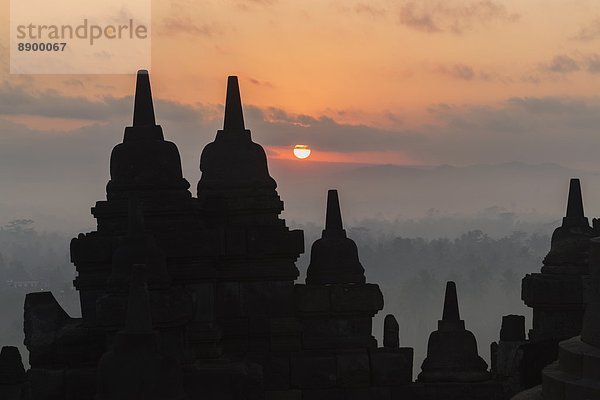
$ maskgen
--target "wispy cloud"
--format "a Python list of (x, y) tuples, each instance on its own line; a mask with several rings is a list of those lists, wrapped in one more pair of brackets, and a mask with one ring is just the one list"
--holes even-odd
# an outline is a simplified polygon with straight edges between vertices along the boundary
[(578, 61), (571, 57), (567, 55), (561, 54), (562, 55), (557, 55), (550, 60), (549, 62), (540, 64), (540, 68), (542, 71), (554, 73), (564, 74), (568, 74), (580, 70), (581, 68)]
[(494, 82), (507, 83), (512, 82), (510, 78), (489, 71), (479, 70), (470, 65), (462, 63), (457, 63), (452, 65), (439, 65), (433, 69), (433, 72), (455, 79), (466, 81), (475, 81)]
[(593, 74), (600, 74), (600, 55), (596, 54), (592, 54), (592, 55), (587, 56), (585, 61), (586, 63), (586, 67), (587, 71)]
[(492, 22), (502, 21), (507, 22), (516, 22), (519, 18), (519, 14), (510, 12), (503, 4), (491, 0), (471, 1), (448, 1), (423, 0), (419, 1), (404, 1), (400, 7), (399, 20), (401, 24), (413, 29), (429, 33), (449, 32), (460, 34)]
[[(539, 71), (543, 73), (554, 75), (566, 75), (580, 71), (592, 74), (600, 74), (600, 54), (595, 53), (589, 54), (583, 54), (579, 53), (572, 56), (563, 54), (554, 56), (550, 61), (539, 64)], [(542, 78), (538, 76), (538, 84)]]
[(438, 67), (438, 72), (449, 76), (458, 79), (470, 81), (470, 80), (474, 80), (477, 76), (476, 72), (474, 70), (471, 66), (463, 64), (456, 64), (450, 67), (442, 66)]
[(220, 31), (215, 26), (211, 26), (207, 24), (197, 24), (191, 17), (182, 15), (176, 16), (175, 15), (164, 18), (159, 28), (162, 34), (171, 35), (176, 35), (183, 34), (197, 36), (202, 36), (212, 38)]
[(68, 79), (63, 82), (66, 86), (84, 87), (85, 86), (82, 80), (76, 79)]
[(584, 42), (589, 42), (600, 38), (600, 18), (596, 18), (596, 19), (592, 21), (587, 25), (581, 28), (579, 32), (574, 36), (570, 39), (577, 41)]
[(354, 6), (354, 11), (358, 14), (365, 14), (369, 15), (373, 17), (381, 17), (385, 15), (387, 11), (383, 8), (377, 7), (371, 4), (370, 4), (364, 2), (360, 3), (359, 3)]
[(273, 6), (278, 3), (279, 0), (233, 0), (235, 5), (238, 8), (243, 11), (251, 11), (258, 8), (263, 8)]
[(275, 87), (274, 86), (271, 82), (250, 77), (248, 80), (251, 83), (255, 85), (260, 86), (271, 88)]
[[(133, 108), (133, 97), (131, 96), (117, 98), (113, 97), (106, 97), (100, 100), (95, 100), (83, 97), (66, 96), (54, 90), (48, 90), (33, 92), (22, 87), (5, 83), (0, 88), (0, 115), (7, 115), (11, 116), (26, 115), (62, 119), (82, 119), (101, 122), (128, 120)], [(201, 119), (205, 116), (200, 109), (170, 101), (156, 100), (155, 105), (161, 112), (162, 117), (169, 120), (186, 120)]]
[[(600, 98), (540, 97), (513, 97), (495, 106), (439, 104), (428, 107), (429, 117), (423, 125), (399, 124), (394, 128), (385, 129), (365, 124), (343, 124), (330, 117), (290, 113), (280, 108), (260, 108), (249, 105), (245, 107), (246, 126), (251, 129), (254, 140), (266, 146), (287, 147), (297, 143), (306, 143), (322, 151), (345, 153), (402, 151), (410, 158), (433, 164), (455, 164), (514, 161), (572, 163), (572, 154), (577, 154), (577, 162), (593, 164), (596, 159), (597, 128), (600, 124)], [(97, 123), (59, 135), (49, 131), (33, 130), (22, 125), (2, 120), (3, 133), (0, 137), (0, 163), (9, 169), (25, 168), (22, 162), (15, 158), (15, 154), (26, 154), (27, 170), (42, 168), (52, 160), (60, 160), (62, 171), (71, 168), (77, 169), (83, 154), (94, 153), (95, 168), (101, 170), (106, 167), (106, 155), (111, 147), (122, 138), (123, 127), (131, 123), (132, 97), (112, 98), (95, 101), (77, 97), (64, 96), (55, 92), (29, 93), (26, 89), (6, 85), (0, 88), (0, 116), (28, 115), (55, 118), (69, 118), (88, 119)], [(202, 105), (192, 106), (156, 99), (157, 121), (162, 124), (166, 136), (179, 145), (185, 165), (194, 168), (203, 145), (214, 138), (215, 131), (221, 123), (222, 105)], [(100, 156), (94, 146), (107, 150)]]
[(278, 2), (278, 0), (238, 0), (239, 3), (250, 3), (262, 5), (272, 5)]

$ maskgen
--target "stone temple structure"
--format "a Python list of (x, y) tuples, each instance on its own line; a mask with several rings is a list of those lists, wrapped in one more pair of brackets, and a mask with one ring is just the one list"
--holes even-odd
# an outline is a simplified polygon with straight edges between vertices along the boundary
[(395, 395), (406, 395), (411, 389), (407, 387), (412, 381), (413, 349), (399, 347), (398, 325), (393, 316), (388, 316), (383, 348), (378, 348), (376, 339), (372, 336), (372, 317), (383, 308), (383, 296), (378, 285), (366, 283), (364, 271), (358, 257), (357, 245), (347, 236), (343, 227), (337, 190), (329, 190), (328, 195), (325, 227), (321, 237), (312, 246), (310, 263), (307, 271), (306, 284), (296, 284), (295, 289), (295, 305), (302, 334), (302, 354), (291, 355), (291, 386), (303, 389), (302, 398), (329, 399), (366, 398), (383, 399)]
[(600, 398), (600, 246), (600, 238), (596, 237), (590, 240), (589, 270), (590, 276), (586, 291), (586, 306), (580, 335), (561, 341), (558, 345), (558, 359), (542, 370), (542, 385), (520, 393), (512, 399), (517, 400), (594, 400)]
[(587, 400), (600, 399), (600, 238), (595, 238), (591, 241), (590, 270), (591, 276), (588, 294), (588, 302), (585, 312), (581, 334), (559, 343), (558, 360), (546, 367), (542, 373), (543, 379), (542, 392), (544, 400)]
[[(528, 387), (530, 387), (540, 380), (540, 368), (543, 367), (542, 363), (536, 363), (532, 371), (525, 368), (528, 360), (523, 359), (524, 351), (529, 348), (525, 333), (525, 317), (521, 315), (507, 315), (502, 317), (502, 322), (500, 332), (500, 340), (491, 344), (491, 368), (494, 379), (502, 383), (504, 387), (503, 392), (508, 396), (512, 395)], [(531, 350), (528, 355), (535, 354)], [(545, 360), (547, 355), (543, 355)], [(549, 351), (553, 351), (551, 347)]]
[(445, 399), (449, 400), (470, 399), (501, 399), (501, 385), (491, 380), (491, 376), (487, 369), (487, 364), (478, 354), (477, 343), (474, 335), (465, 328), (465, 323), (460, 317), (456, 287), (455, 282), (449, 281), (446, 287), (442, 319), (438, 321), (438, 329), (430, 335), (427, 348), (427, 356), (422, 365), (422, 371), (418, 377), (418, 381), (424, 385), (419, 391), (423, 399)]
[(493, 371), (497, 379), (504, 382), (506, 394), (513, 394), (519, 391), (540, 384), (542, 379), (541, 370), (557, 358), (560, 341), (579, 335), (586, 303), (585, 288), (589, 273), (588, 263), (591, 238), (600, 234), (597, 229), (592, 228), (584, 213), (580, 180), (575, 178), (570, 181), (566, 213), (561, 226), (555, 229), (551, 241), (551, 249), (543, 261), (541, 272), (526, 275), (522, 282), (522, 298), (526, 305), (533, 308), (533, 328), (529, 333), (529, 339), (525, 340), (525, 324), (524, 317), (506, 315), (503, 319), (500, 341), (492, 346)]
[(554, 231), (551, 241), (551, 249), (543, 261), (543, 266), (540, 273), (529, 274), (523, 279), (522, 298), (526, 305), (533, 308), (533, 328), (529, 333), (529, 339), (535, 341), (565, 339), (576, 335), (581, 331), (583, 313), (585, 306), (583, 295), (583, 277), (588, 276), (589, 239), (594, 236), (594, 231), (584, 213), (581, 189), (579, 179), (571, 179), (569, 191), (566, 215), (562, 221), (562, 225)]
[[(541, 272), (524, 277), (522, 298), (534, 311), (533, 328), (525, 339), (525, 317), (510, 314), (503, 318), (499, 342), (492, 344), (492, 368), (479, 356), (476, 339), (460, 317), (456, 284), (447, 282), (442, 318), (429, 338), (427, 355), (417, 379), (413, 380), (413, 348), (400, 346), (399, 323), (392, 314), (385, 317), (382, 348), (373, 334), (372, 319), (385, 305), (379, 285), (368, 282), (357, 246), (344, 229), (339, 192), (331, 189), (327, 195), (325, 223), (321, 238), (313, 242), (305, 283), (296, 282), (299, 275), (295, 262), (304, 249), (303, 231), (289, 229), (280, 215), (284, 207), (270, 173), (265, 152), (246, 129), (237, 77), (228, 78), (223, 127), (201, 153), (201, 174), (195, 198), (183, 173), (179, 151), (156, 122), (148, 72), (138, 72), (132, 126), (125, 128), (123, 140), (112, 150), (106, 196), (91, 209), (98, 228), (71, 240), (71, 258), (78, 273), (74, 284), (80, 295), (82, 318), (72, 318), (62, 309), (50, 291), (31, 293), (25, 299), (24, 328), (30, 368), (26, 371), (17, 348), (5, 346), (0, 353), (0, 399), (5, 400), (225, 400), (318, 400), (322, 399), (429, 400), (504, 400), (544, 379), (534, 396), (548, 400), (600, 399), (600, 323), (600, 242), (594, 238), (589, 275), (590, 239), (600, 234), (600, 227), (591, 227), (585, 218), (579, 180), (571, 180), (567, 212), (561, 227), (557, 228)], [(583, 296), (589, 280), (589, 295)]]
[(413, 348), (400, 347), (398, 323), (392, 315), (386, 316), (384, 346), (380, 348), (372, 333), (372, 317), (383, 308), (383, 297), (378, 285), (367, 283), (356, 246), (343, 229), (338, 191), (329, 191), (324, 236), (313, 244), (306, 284), (294, 283), (299, 274), (294, 262), (304, 250), (303, 231), (289, 229), (280, 215), (284, 207), (268, 169), (266, 154), (245, 127), (237, 77), (228, 78), (223, 128), (202, 152), (200, 166), (202, 173), (195, 198), (190, 192), (176, 145), (166, 140), (162, 128), (156, 122), (148, 72), (138, 72), (132, 126), (126, 128), (122, 142), (112, 150), (106, 200), (98, 201), (91, 211), (97, 222), (97, 229), (71, 240), (71, 258), (78, 272), (74, 284), (80, 295), (82, 318), (72, 318), (63, 310), (50, 292), (32, 293), (26, 296), (24, 329), (30, 367), (25, 373), (18, 350), (6, 346), (0, 355), (0, 391), (7, 400), (228, 399), (270, 399), (375, 398), (388, 399), (413, 393), (412, 372)]

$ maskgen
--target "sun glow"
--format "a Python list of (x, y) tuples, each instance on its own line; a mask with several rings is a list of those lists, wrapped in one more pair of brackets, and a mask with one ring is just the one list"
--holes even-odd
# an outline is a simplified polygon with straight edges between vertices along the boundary
[(299, 144), (294, 147), (293, 152), (294, 156), (299, 159), (305, 159), (311, 155), (311, 150), (307, 145), (303, 145)]

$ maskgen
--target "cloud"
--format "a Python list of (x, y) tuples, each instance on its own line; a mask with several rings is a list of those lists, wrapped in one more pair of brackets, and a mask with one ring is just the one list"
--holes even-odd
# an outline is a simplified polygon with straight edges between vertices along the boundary
[(234, 0), (236, 6), (243, 11), (251, 11), (254, 9), (261, 7), (263, 8), (272, 6), (279, 2), (276, 0)]
[(546, 72), (558, 73), (563, 74), (568, 74), (577, 71), (581, 69), (579, 65), (578, 61), (571, 57), (563, 54), (555, 56), (550, 62), (541, 64), (540, 69)]
[[(16, 116), (26, 115), (60, 119), (71, 119), (96, 121), (102, 123), (113, 121), (125, 121), (129, 123), (133, 108), (133, 96), (128, 96), (119, 98), (111, 97), (105, 97), (99, 100), (88, 99), (90, 98), (65, 96), (54, 90), (47, 90), (39, 92), (31, 92), (20, 86), (16, 86), (5, 83), (0, 88), (0, 115)], [(155, 101), (155, 107), (157, 115), (159, 110), (163, 120), (173, 121), (184, 120), (194, 121), (209, 119), (209, 115), (214, 114), (214, 109), (208, 106), (200, 108), (160, 99)]]
[(400, 11), (400, 22), (401, 24), (417, 30), (430, 33), (437, 32), (441, 32), (443, 29), (437, 25), (431, 12), (418, 11), (418, 6), (414, 3), (408, 3), (403, 6)]
[(272, 5), (276, 3), (277, 3), (278, 0), (244, 0), (239, 2), (244, 3), (250, 3), (264, 5)]
[[(600, 54), (595, 53), (591, 54), (583, 54), (579, 53), (574, 57), (562, 54), (554, 57), (548, 62), (538, 64), (538, 70), (543, 73), (554, 75), (558, 74), (567, 75), (579, 71), (584, 71), (591, 74), (600, 74)], [(539, 83), (542, 81), (542, 77), (538, 76), (530, 76), (525, 78), (522, 80), (534, 83)]]
[[(420, 132), (428, 138), (427, 147), (410, 149), (409, 153), (415, 157), (453, 164), (517, 161), (535, 163), (554, 162), (562, 165), (594, 167), (598, 164), (594, 159), (594, 150), (597, 139), (597, 127), (600, 123), (600, 98), (542, 97), (514, 97), (497, 106), (469, 106), (463, 107), (449, 106), (432, 109), (432, 113), (440, 123), (431, 129), (424, 129)], [(447, 150), (442, 154), (429, 146), (434, 145)]]
[[(329, 117), (290, 113), (280, 108), (245, 107), (246, 126), (251, 129), (254, 140), (264, 146), (283, 147), (305, 142), (317, 150), (343, 153), (401, 151), (411, 158), (427, 164), (464, 164), (517, 161), (530, 162), (554, 162), (568, 166), (574, 163), (596, 164), (597, 128), (600, 124), (600, 98), (542, 97), (513, 97), (495, 106), (435, 104), (428, 108), (429, 117), (423, 125), (399, 124), (391, 130), (362, 124), (342, 124)], [(106, 98), (98, 101), (60, 95), (55, 92), (29, 93), (23, 88), (5, 85), (0, 90), (0, 115), (28, 115), (55, 118), (90, 119), (96, 123), (64, 133), (36, 130), (5, 120), (0, 121), (0, 167), (5, 175), (26, 176), (32, 180), (31, 171), (37, 171), (39, 180), (48, 174), (71, 173), (82, 168), (78, 163), (84, 163), (90, 174), (105, 170), (110, 148), (122, 138), (123, 127), (131, 123), (132, 97)], [(223, 105), (186, 105), (169, 101), (155, 100), (157, 120), (164, 128), (165, 137), (179, 145), (185, 168), (196, 172), (198, 158), (204, 145), (213, 139), (222, 119)], [(45, 170), (50, 164), (52, 171)]]
[(570, 39), (573, 40), (583, 42), (589, 42), (600, 38), (600, 18), (597, 18), (591, 22), (586, 26), (582, 27), (578, 33)]
[(184, 15), (177, 16), (173, 15), (163, 19), (160, 28), (161, 33), (168, 35), (175, 35), (184, 34), (188, 35), (208, 37), (210, 38), (215, 36), (220, 31), (214, 26), (210, 26), (206, 24), (198, 25), (194, 21), (190, 16)]
[[(260, 137), (262, 144), (273, 146), (282, 146), (293, 145), (296, 141), (312, 143), (323, 150), (344, 152), (386, 149), (404, 141), (419, 140), (417, 136), (409, 132), (400, 133), (363, 125), (343, 125), (326, 116), (315, 117), (302, 114), (291, 114), (280, 108), (259, 108), (247, 105), (244, 111), (247, 126)], [(29, 116), (62, 119), (72, 119), (96, 121), (98, 127), (105, 125), (118, 126), (117, 131), (122, 131), (124, 126), (131, 124), (133, 98), (129, 96), (120, 98), (108, 97), (97, 100), (62, 95), (55, 91), (31, 92), (22, 87), (6, 85), (0, 87), (0, 116)], [(170, 126), (180, 127), (185, 126), (187, 130), (175, 134), (184, 136), (184, 143), (191, 132), (203, 132), (209, 138), (213, 136), (221, 120), (223, 105), (186, 105), (171, 101), (155, 99), (156, 122), (164, 126), (166, 136)], [(85, 130), (81, 129), (69, 133), (73, 136), (83, 134)]]
[(502, 76), (494, 72), (484, 71), (479, 71), (467, 64), (458, 63), (449, 66), (443, 65), (439, 65), (433, 69), (433, 72), (450, 77), (451, 78), (466, 81), (477, 81), (509, 83), (512, 81), (510, 77)]
[(369, 15), (373, 17), (381, 17), (385, 16), (386, 12), (386, 10), (382, 8), (376, 7), (370, 4), (366, 3), (357, 3), (354, 8), (354, 11), (358, 14), (364, 14)]
[(48, 90), (40, 92), (30, 92), (21, 87), (4, 83), (0, 88), (0, 114), (9, 115), (33, 115), (52, 118), (102, 120), (109, 116), (119, 115), (123, 116), (127, 108), (131, 109), (132, 102), (131, 98), (123, 98), (119, 99), (110, 97), (98, 101), (80, 97), (66, 97), (53, 90)]
[(449, 32), (459, 34), (493, 22), (516, 22), (519, 18), (518, 14), (509, 12), (503, 4), (491, 0), (469, 1), (454, 1), (423, 0), (419, 1), (404, 1), (400, 7), (399, 16), (399, 23), (415, 30), (430, 33)]
[(465, 80), (469, 81), (475, 79), (477, 75), (472, 67), (464, 64), (456, 64), (450, 67), (440, 66), (437, 71), (448, 76), (458, 79)]
[(85, 86), (83, 82), (84, 81), (82, 81), (78, 79), (68, 79), (63, 82), (65, 86), (72, 86), (81, 87), (83, 88)]
[(586, 67), (587, 71), (593, 74), (599, 74), (600, 72), (600, 55), (596, 54), (593, 54), (586, 57)]
[(422, 140), (415, 132), (406, 131), (400, 132), (372, 127), (364, 125), (357, 125), (341, 124), (326, 116), (314, 117), (300, 114), (296, 116), (278, 108), (261, 109), (252, 107), (246, 107), (247, 127), (256, 133), (254, 137), (259, 137), (263, 144), (273, 146), (291, 146), (297, 143), (308, 143), (316, 149), (335, 152), (383, 151), (393, 148), (399, 148), (408, 143)]
[(268, 81), (262, 81), (251, 77), (247, 80), (251, 83), (258, 86), (268, 87), (271, 88), (275, 86), (270, 82)]

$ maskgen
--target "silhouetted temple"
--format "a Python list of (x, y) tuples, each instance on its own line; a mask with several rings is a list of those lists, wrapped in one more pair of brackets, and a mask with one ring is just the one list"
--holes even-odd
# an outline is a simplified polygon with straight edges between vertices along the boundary
[[(382, 348), (372, 333), (372, 319), (385, 305), (379, 285), (367, 282), (356, 244), (344, 230), (338, 191), (328, 191), (323, 237), (313, 242), (305, 284), (295, 282), (299, 275), (295, 262), (304, 249), (303, 231), (289, 229), (280, 215), (284, 207), (269, 173), (265, 152), (246, 129), (237, 77), (228, 78), (223, 128), (202, 152), (196, 198), (184, 178), (177, 146), (165, 139), (161, 126), (156, 124), (148, 72), (138, 72), (132, 126), (125, 129), (123, 141), (112, 150), (106, 200), (98, 201), (92, 209), (98, 228), (71, 240), (71, 258), (78, 272), (74, 285), (79, 292), (82, 318), (71, 318), (48, 291), (28, 294), (25, 301), (24, 329), (30, 367), (26, 372), (17, 348), (5, 346), (0, 353), (0, 400), (163, 400), (224, 399), (313, 400), (325, 399), (428, 400), (501, 400), (543, 381), (534, 395), (549, 400), (600, 399), (600, 318), (600, 243), (597, 238), (592, 246), (590, 294), (584, 297), (591, 238), (599, 234), (585, 219), (579, 181), (572, 179), (566, 216), (552, 238), (552, 246), (540, 273), (527, 275), (523, 281), (523, 300), (534, 309), (533, 328), (526, 339), (524, 316), (504, 316), (498, 344), (493, 343), (491, 372), (478, 353), (477, 341), (461, 319), (455, 282), (447, 282), (442, 318), (429, 338), (426, 358), (417, 379), (413, 382), (413, 348), (401, 347), (398, 322), (392, 314), (385, 317)], [(588, 297), (591, 302), (582, 318)]]
[(501, 399), (502, 388), (498, 383), (491, 380), (491, 376), (487, 370), (487, 364), (478, 354), (477, 343), (473, 334), (465, 328), (465, 321), (460, 319), (456, 285), (451, 280), (446, 287), (442, 319), (438, 321), (438, 329), (430, 334), (427, 349), (427, 356), (422, 365), (422, 371), (419, 375), (417, 381), (423, 385), (417, 391), (419, 399), (438, 399), (457, 400), (461, 399), (486, 400)]
[(587, 306), (585, 312), (582, 330), (580, 335), (561, 342), (559, 346), (559, 359), (543, 369), (542, 375), (543, 379), (542, 391), (544, 400), (575, 400), (600, 399), (600, 239), (595, 238), (591, 241), (590, 270), (591, 277), (589, 286)]
[(583, 295), (583, 281), (582, 276), (588, 275), (588, 260), (590, 239), (596, 235), (584, 214), (583, 203), (579, 179), (571, 179), (569, 191), (566, 215), (562, 221), (562, 225), (554, 231), (551, 241), (551, 249), (543, 261), (543, 266), (540, 273), (529, 274), (523, 279), (522, 294), (522, 299), (528, 306), (533, 308), (533, 328), (529, 333), (529, 339), (535, 341), (565, 339), (578, 334), (581, 330), (583, 313), (585, 307)]
[(513, 400), (589, 400), (600, 399), (600, 238), (596, 237), (590, 240), (590, 250), (589, 269), (590, 277), (586, 297), (586, 306), (580, 334), (558, 343), (558, 359), (542, 369), (542, 385), (534, 387), (515, 396)]
[(542, 369), (557, 359), (559, 352), (559, 342), (574, 337), (581, 332), (584, 312), (586, 305), (586, 285), (589, 275), (589, 259), (591, 239), (600, 234), (597, 230), (591, 227), (584, 213), (580, 179), (571, 179), (568, 193), (567, 210), (560, 227), (556, 228), (551, 239), (551, 249), (543, 261), (543, 266), (540, 273), (527, 274), (522, 280), (522, 300), (533, 309), (533, 327), (526, 340), (524, 316), (507, 316), (503, 317), (500, 342), (492, 344), (492, 369), (496, 378), (504, 383), (506, 394), (513, 394), (524, 389), (530, 388), (542, 382)]

